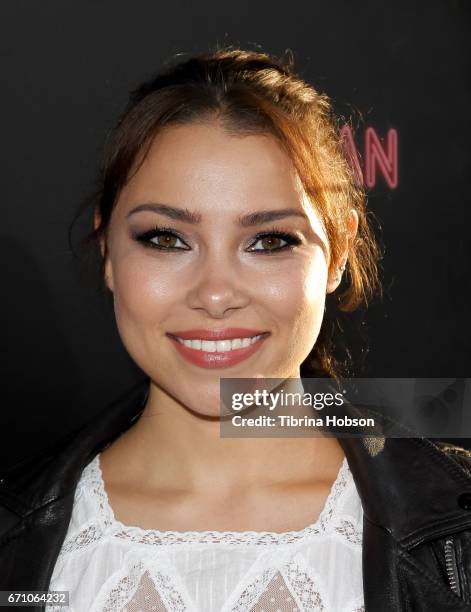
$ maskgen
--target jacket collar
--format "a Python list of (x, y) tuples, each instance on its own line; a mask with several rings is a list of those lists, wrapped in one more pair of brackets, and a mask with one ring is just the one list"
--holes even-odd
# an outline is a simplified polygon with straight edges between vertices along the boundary
[[(471, 476), (454, 460), (428, 439), (420, 438), (369, 438), (337, 437), (345, 454), (361, 500), (366, 519), (389, 530), (396, 540), (413, 545), (439, 532), (444, 534), (471, 525), (471, 513), (461, 508), (457, 501), (460, 493), (471, 493)], [(63, 439), (61, 444), (38, 457), (28, 459), (14, 466), (8, 473), (0, 490), (0, 501), (20, 516), (24, 517), (53, 501), (74, 491), (83, 469), (97, 454), (135, 422), (142, 413), (149, 391), (149, 379), (145, 378), (76, 432)]]

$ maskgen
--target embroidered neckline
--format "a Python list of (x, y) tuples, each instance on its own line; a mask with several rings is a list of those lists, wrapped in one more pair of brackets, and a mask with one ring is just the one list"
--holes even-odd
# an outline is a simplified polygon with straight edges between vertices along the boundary
[(144, 544), (161, 545), (194, 543), (199, 544), (254, 544), (258, 545), (295, 543), (307, 537), (324, 533), (332, 521), (340, 497), (346, 490), (349, 483), (354, 486), (346, 457), (345, 456), (327, 497), (323, 508), (316, 521), (299, 530), (281, 532), (259, 531), (220, 531), (216, 530), (196, 531), (163, 531), (156, 529), (146, 529), (138, 526), (128, 525), (116, 519), (105, 489), (103, 476), (100, 464), (100, 454), (97, 454), (94, 458), (85, 468), (81, 480), (81, 485), (87, 484), (96, 504), (97, 516), (101, 518), (107, 533), (119, 538)]

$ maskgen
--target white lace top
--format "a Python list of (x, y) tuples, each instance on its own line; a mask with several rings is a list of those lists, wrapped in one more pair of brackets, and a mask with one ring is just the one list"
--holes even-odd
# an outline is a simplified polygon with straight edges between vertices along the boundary
[(357, 612), (364, 611), (363, 600), (361, 548), (362, 540), (362, 507), (345, 457), (319, 518), (314, 523), (299, 531), (283, 532), (182, 532), (149, 530), (125, 525), (115, 519), (105, 491), (100, 465), (100, 455), (96, 455), (83, 471), (76, 490), (73, 510), (67, 534), (55, 566), (49, 590), (69, 591), (69, 608), (46, 606), (47, 611), (59, 610), (73, 612)]

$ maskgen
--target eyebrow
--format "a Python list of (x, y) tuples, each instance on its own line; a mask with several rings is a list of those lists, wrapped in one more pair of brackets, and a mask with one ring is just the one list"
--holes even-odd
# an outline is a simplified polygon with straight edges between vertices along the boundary
[[(143, 211), (148, 211), (160, 214), (168, 217), (172, 219), (194, 224), (200, 223), (202, 219), (201, 214), (192, 212), (186, 208), (181, 208), (159, 203), (145, 203), (137, 206), (130, 211), (126, 216), (126, 218)], [(243, 227), (249, 227), (289, 217), (300, 217), (308, 220), (307, 215), (299, 209), (286, 208), (284, 209), (278, 209), (253, 212), (242, 216), (238, 216), (237, 223)]]

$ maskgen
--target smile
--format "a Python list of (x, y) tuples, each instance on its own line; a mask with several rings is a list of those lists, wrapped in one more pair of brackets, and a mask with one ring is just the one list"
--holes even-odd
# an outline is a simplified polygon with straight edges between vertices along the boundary
[(183, 345), (193, 349), (209, 352), (225, 352), (235, 350), (233, 349), (245, 348), (253, 344), (262, 338), (262, 334), (251, 337), (239, 338), (228, 340), (221, 340), (215, 341), (199, 339), (186, 340), (176, 336), (176, 339)]
[(270, 334), (268, 333), (263, 333), (248, 337), (238, 337), (220, 340), (206, 340), (202, 338), (197, 338), (185, 339), (171, 334), (167, 334), (180, 355), (192, 364), (202, 368), (226, 368), (237, 364), (248, 358), (260, 349)]

